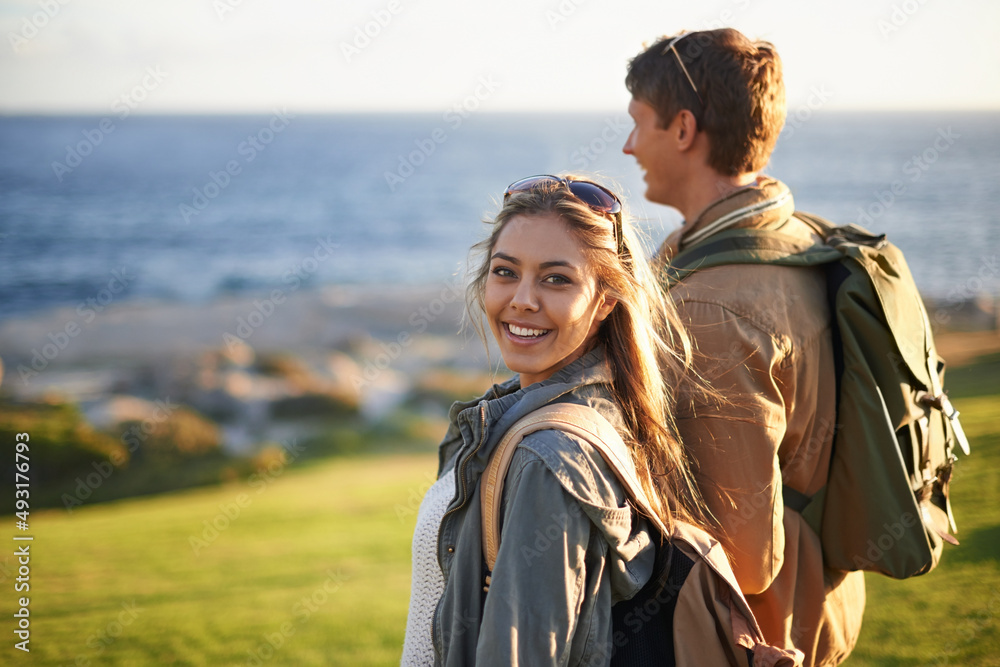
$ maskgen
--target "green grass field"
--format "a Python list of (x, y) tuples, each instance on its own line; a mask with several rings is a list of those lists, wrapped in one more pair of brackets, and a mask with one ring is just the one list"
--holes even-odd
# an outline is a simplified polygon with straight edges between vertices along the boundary
[[(12, 665), (398, 665), (409, 593), (409, 543), (419, 501), (432, 481), (437, 458), (429, 454), (336, 459), (220, 487), (78, 508), (72, 514), (58, 510), (31, 512), (31, 531), (18, 533), (12, 516), (3, 517), (7, 546), (0, 554), (0, 663)], [(941, 566), (929, 575), (902, 582), (869, 575), (869, 599), (861, 643), (847, 665), (1000, 665), (1000, 409), (1000, 358), (951, 373), (949, 383), (974, 448), (972, 457), (959, 461), (952, 492), (963, 546), (946, 550)], [(15, 593), (18, 575), (15, 534), (31, 534), (30, 593)], [(15, 649), (18, 597), (30, 596), (30, 655)]]

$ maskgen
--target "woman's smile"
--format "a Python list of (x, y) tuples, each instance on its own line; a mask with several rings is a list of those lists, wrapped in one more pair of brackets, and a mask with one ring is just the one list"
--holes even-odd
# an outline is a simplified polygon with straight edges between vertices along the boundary
[(519, 326), (513, 323), (507, 322), (505, 324), (509, 333), (516, 338), (528, 340), (536, 340), (550, 332), (550, 329), (545, 329), (533, 328), (526, 326)]

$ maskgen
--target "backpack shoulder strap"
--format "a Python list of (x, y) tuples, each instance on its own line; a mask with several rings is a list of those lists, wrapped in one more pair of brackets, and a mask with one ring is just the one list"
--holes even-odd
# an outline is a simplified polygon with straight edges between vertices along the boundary
[[(669, 288), (697, 270), (732, 264), (771, 264), (789, 266), (812, 266), (829, 263), (840, 259), (843, 255), (837, 249), (824, 244), (806, 245), (801, 240), (777, 231), (757, 229), (737, 228), (720, 232), (678, 253), (663, 269), (663, 276)], [(801, 220), (825, 240), (835, 229), (831, 222), (810, 214), (796, 212), (795, 217)]]
[(481, 507), (482, 525), (482, 547), (489, 571), (493, 571), (499, 546), (499, 516), (505, 477), (517, 445), (525, 436), (540, 430), (561, 430), (578, 436), (596, 448), (623, 485), (630, 499), (638, 505), (638, 509), (653, 522), (664, 536), (668, 534), (658, 515), (652, 511), (650, 503), (632, 468), (627, 462), (628, 452), (617, 430), (594, 408), (576, 404), (560, 403), (546, 405), (521, 419), (510, 428), (492, 454), (482, 477)]
[(843, 256), (837, 249), (821, 244), (805, 247), (799, 240), (777, 232), (763, 230), (735, 229), (719, 233), (677, 254), (664, 268), (664, 277), (668, 286), (673, 286), (695, 271), (729, 264), (769, 264), (789, 266), (814, 266), (839, 260)]
[(836, 224), (820, 216), (802, 211), (795, 211), (793, 216), (813, 229), (821, 238), (826, 239), (837, 226)]

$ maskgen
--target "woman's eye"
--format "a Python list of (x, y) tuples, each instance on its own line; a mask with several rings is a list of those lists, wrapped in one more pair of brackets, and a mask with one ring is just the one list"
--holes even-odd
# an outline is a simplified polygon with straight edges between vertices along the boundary
[(507, 267), (503, 266), (498, 266), (493, 269), (492, 272), (495, 275), (499, 277), (506, 277), (504, 278), (513, 277), (515, 275), (512, 270)]
[(545, 277), (545, 282), (556, 284), (569, 284), (570, 280), (565, 276), (556, 274)]

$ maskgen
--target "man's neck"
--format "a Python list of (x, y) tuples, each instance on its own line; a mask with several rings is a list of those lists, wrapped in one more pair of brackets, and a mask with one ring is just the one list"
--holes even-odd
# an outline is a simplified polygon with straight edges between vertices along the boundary
[(705, 178), (700, 180), (700, 184), (689, 189), (687, 200), (680, 210), (685, 219), (685, 226), (693, 224), (704, 211), (715, 202), (727, 196), (733, 192), (753, 184), (757, 181), (759, 176), (757, 172), (750, 172), (733, 176), (725, 176), (713, 171)]

